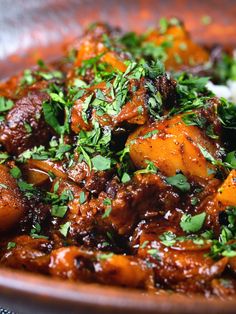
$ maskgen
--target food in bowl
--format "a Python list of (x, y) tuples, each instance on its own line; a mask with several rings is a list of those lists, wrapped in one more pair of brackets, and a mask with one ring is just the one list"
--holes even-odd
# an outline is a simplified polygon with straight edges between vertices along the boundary
[(144, 34), (126, 33), (102, 23), (91, 25), (82, 36), (69, 46), (65, 57), (55, 63), (45, 64), (41, 59), (37, 66), (11, 78), (0, 85), (0, 108), (1, 114), (0, 137), (1, 148), (0, 183), (0, 197), (1, 266), (38, 273), (74, 281), (93, 282), (145, 290), (160, 294), (172, 292), (224, 297), (235, 295), (236, 249), (236, 148), (235, 144), (236, 106), (230, 99), (218, 98), (208, 87), (209, 76), (214, 86), (235, 80), (235, 61), (232, 55), (223, 52), (215, 56), (211, 50), (194, 43), (181, 22), (175, 18), (170, 20), (162, 19), (159, 27)]

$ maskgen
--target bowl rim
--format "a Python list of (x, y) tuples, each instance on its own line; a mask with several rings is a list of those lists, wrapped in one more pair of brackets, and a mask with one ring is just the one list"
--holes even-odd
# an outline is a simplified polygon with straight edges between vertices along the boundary
[(9, 300), (9, 306), (13, 302), (17, 300), (26, 305), (29, 301), (39, 305), (42, 308), (49, 308), (65, 313), (70, 309), (82, 311), (82, 309), (87, 313), (99, 310), (102, 313), (141, 313), (150, 314), (154, 313), (163, 314), (169, 313), (174, 314), (180, 313), (185, 314), (205, 313), (209, 310), (213, 313), (225, 314), (235, 313), (236, 305), (236, 299), (221, 300), (217, 298), (207, 299), (203, 296), (197, 296), (190, 297), (186, 295), (179, 295), (175, 294), (169, 295), (160, 295), (148, 294), (140, 291), (129, 289), (95, 284), (68, 282), (58, 279), (11, 269), (0, 268), (0, 290), (1, 294), (0, 299), (4, 300)]

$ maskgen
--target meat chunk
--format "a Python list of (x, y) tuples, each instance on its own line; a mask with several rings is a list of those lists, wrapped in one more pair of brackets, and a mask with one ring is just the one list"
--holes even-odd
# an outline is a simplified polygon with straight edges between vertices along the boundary
[(130, 256), (116, 255), (112, 253), (107, 254), (100, 252), (86, 251), (74, 246), (65, 248), (61, 248), (53, 251), (51, 255), (50, 268), (50, 273), (54, 276), (72, 279), (72, 280), (95, 281), (106, 284), (141, 288), (153, 288), (152, 270), (148, 268), (144, 262), (137, 258)]
[(179, 195), (157, 175), (151, 174), (144, 175), (137, 175), (130, 183), (121, 185), (117, 187), (112, 187), (113, 182), (107, 184), (106, 192), (101, 192), (97, 198), (93, 198), (88, 202), (79, 206), (77, 210), (77, 219), (83, 218), (92, 217), (97, 227), (101, 230), (112, 230), (121, 236), (126, 236), (130, 234), (137, 223), (144, 217), (155, 217), (163, 214), (168, 210), (177, 206), (179, 199)]
[(213, 278), (220, 275), (225, 269), (228, 262), (228, 258), (224, 257), (217, 261), (208, 256), (211, 244), (206, 241), (200, 245), (189, 239), (166, 244), (162, 240), (161, 236), (165, 232), (173, 232), (174, 234), (181, 235), (183, 234), (180, 229), (172, 224), (168, 225), (163, 220), (160, 224), (157, 222), (143, 224), (143, 230), (139, 230), (139, 247), (137, 255), (148, 260), (152, 265), (155, 275), (155, 282), (166, 288), (172, 288), (179, 292), (203, 292), (205, 288), (209, 286)]
[(52, 133), (51, 129), (46, 123), (43, 116), (42, 107), (42, 103), (48, 100), (49, 96), (45, 93), (41, 92), (36, 92), (22, 98), (16, 102), (14, 106), (8, 113), (5, 119), (0, 128), (0, 142), (5, 148), (9, 153), (17, 155), (21, 153), (26, 150), (38, 145), (42, 145), (47, 143)]
[(48, 273), (48, 267), (50, 260), (50, 258), (48, 254), (51, 249), (51, 244), (49, 240), (43, 239), (32, 239), (30, 236), (25, 235), (19, 236), (14, 239), (15, 246), (12, 250), (5, 252), (1, 259), (1, 263), (6, 266), (18, 269), (43, 273)]
[[(114, 128), (122, 126), (126, 128), (130, 125), (142, 125), (148, 122), (150, 118), (149, 113), (149, 107), (148, 103), (151, 97), (152, 92), (160, 94), (162, 100), (163, 108), (166, 109), (174, 106), (177, 102), (176, 81), (167, 77), (166, 75), (162, 75), (153, 80), (143, 77), (139, 80), (135, 79), (130, 79), (128, 83), (128, 94), (126, 98), (127, 100), (122, 106), (119, 112), (111, 113), (109, 111), (102, 114), (101, 113), (97, 114), (98, 109), (93, 107), (93, 101), (96, 95), (96, 90), (101, 90), (106, 100), (108, 105), (111, 105), (114, 100), (112, 95), (113, 91), (110, 87), (108, 88), (104, 82), (102, 82), (87, 89), (88, 92), (75, 102), (72, 108), (71, 119), (71, 128), (75, 133), (79, 133), (81, 129), (85, 131), (91, 130), (93, 126), (91, 121), (94, 119), (98, 121), (100, 125), (104, 127), (107, 126)], [(92, 100), (87, 110), (84, 110), (86, 103), (92, 96)]]

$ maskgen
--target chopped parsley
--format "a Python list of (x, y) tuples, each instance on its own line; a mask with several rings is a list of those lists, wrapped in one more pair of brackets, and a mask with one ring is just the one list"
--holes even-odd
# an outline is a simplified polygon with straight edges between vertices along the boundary
[(111, 159), (109, 158), (104, 157), (100, 155), (98, 155), (96, 156), (91, 159), (92, 163), (94, 169), (100, 171), (109, 170), (111, 167)]
[(63, 218), (67, 212), (68, 206), (67, 207), (68, 202), (73, 200), (74, 198), (74, 196), (71, 190), (70, 189), (64, 190), (59, 196), (57, 193), (59, 186), (59, 182), (56, 182), (55, 186), (54, 184), (54, 191), (53, 193), (49, 192), (47, 192), (46, 196), (45, 201), (52, 206), (51, 209), (51, 215), (55, 217), (58, 217)]
[(14, 242), (8, 242), (7, 246), (7, 250), (10, 250), (16, 247), (16, 243)]
[(5, 112), (9, 110), (13, 107), (14, 104), (12, 100), (8, 99), (4, 98), (6, 97), (0, 96), (0, 112)]
[(188, 233), (194, 232), (198, 232), (203, 226), (206, 217), (206, 213), (204, 212), (203, 212), (192, 217), (190, 214), (184, 214), (181, 218), (180, 227), (181, 225), (182, 230)]
[(65, 237), (67, 237), (67, 233), (68, 234), (71, 223), (70, 222), (66, 222), (65, 224), (60, 225), (59, 232)]
[(37, 190), (33, 185), (26, 182), (22, 180), (20, 180), (19, 182), (18, 180), (18, 185), (20, 189), (23, 193), (25, 197), (29, 198), (29, 199), (37, 193)]
[(105, 261), (111, 259), (112, 258), (114, 254), (112, 253), (100, 253), (98, 254), (97, 255), (97, 259), (101, 261)]
[(174, 245), (176, 242), (176, 236), (173, 232), (169, 231), (168, 231), (164, 233), (159, 237), (161, 241), (161, 243), (165, 245), (166, 246), (170, 246), (170, 247)]
[(153, 130), (147, 133), (143, 136), (143, 139), (151, 138), (153, 135), (158, 134), (159, 131), (157, 130)]
[(81, 205), (85, 203), (87, 198), (86, 199), (86, 195), (84, 191), (81, 191), (80, 194), (79, 198), (79, 202)]
[(236, 169), (236, 151), (233, 151), (229, 153), (226, 156), (225, 161), (227, 164), (228, 166), (229, 164), (232, 169)]
[(191, 187), (186, 177), (182, 174), (177, 174), (177, 175), (170, 177), (166, 178), (167, 183), (178, 189), (182, 192), (186, 192), (190, 190)]
[(182, 119), (186, 125), (191, 126), (197, 126), (201, 128), (204, 128), (206, 123), (206, 119), (200, 116), (195, 113), (187, 113), (182, 116)]
[(159, 262), (161, 260), (160, 255), (158, 249), (152, 248), (153, 249), (148, 249), (147, 252), (150, 256), (158, 260)]
[(131, 179), (130, 175), (128, 173), (124, 172), (122, 176), (121, 181), (122, 183), (126, 183), (130, 181)]
[(15, 166), (10, 170), (10, 174), (16, 179), (19, 179), (22, 175), (20, 168), (19, 168), (16, 166)]
[(33, 85), (31, 84), (35, 83), (36, 80), (34, 76), (32, 71), (30, 69), (26, 69), (23, 73), (23, 75), (21, 81), (21, 86), (28, 85)]
[(106, 207), (106, 209), (103, 215), (102, 216), (103, 220), (104, 218), (108, 218), (112, 210), (112, 200), (109, 198), (105, 198), (103, 202), (103, 203)]
[(63, 218), (65, 215), (67, 211), (68, 207), (65, 205), (59, 205), (55, 204), (57, 205), (52, 205), (51, 212), (52, 216), (57, 217)]
[(6, 153), (0, 152), (0, 164), (5, 163), (5, 162), (10, 156)]
[(35, 223), (35, 224), (31, 230), (30, 235), (32, 238), (37, 239), (48, 239), (48, 237), (40, 234), (41, 232), (41, 227), (39, 223)]

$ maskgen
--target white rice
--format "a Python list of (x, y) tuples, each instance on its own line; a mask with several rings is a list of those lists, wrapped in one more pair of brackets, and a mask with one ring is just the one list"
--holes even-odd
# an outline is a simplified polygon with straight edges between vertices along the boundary
[[(209, 90), (216, 94), (216, 96), (225, 98), (236, 103), (236, 81), (228, 80), (230, 81), (227, 81), (226, 85), (216, 85), (211, 82), (208, 83), (207, 86)], [(236, 61), (236, 48), (233, 52), (233, 57)]]
[(227, 99), (236, 103), (236, 81), (229, 81), (228, 80), (227, 85), (219, 85), (213, 84), (211, 81), (207, 83), (207, 88), (219, 97), (223, 97)]

